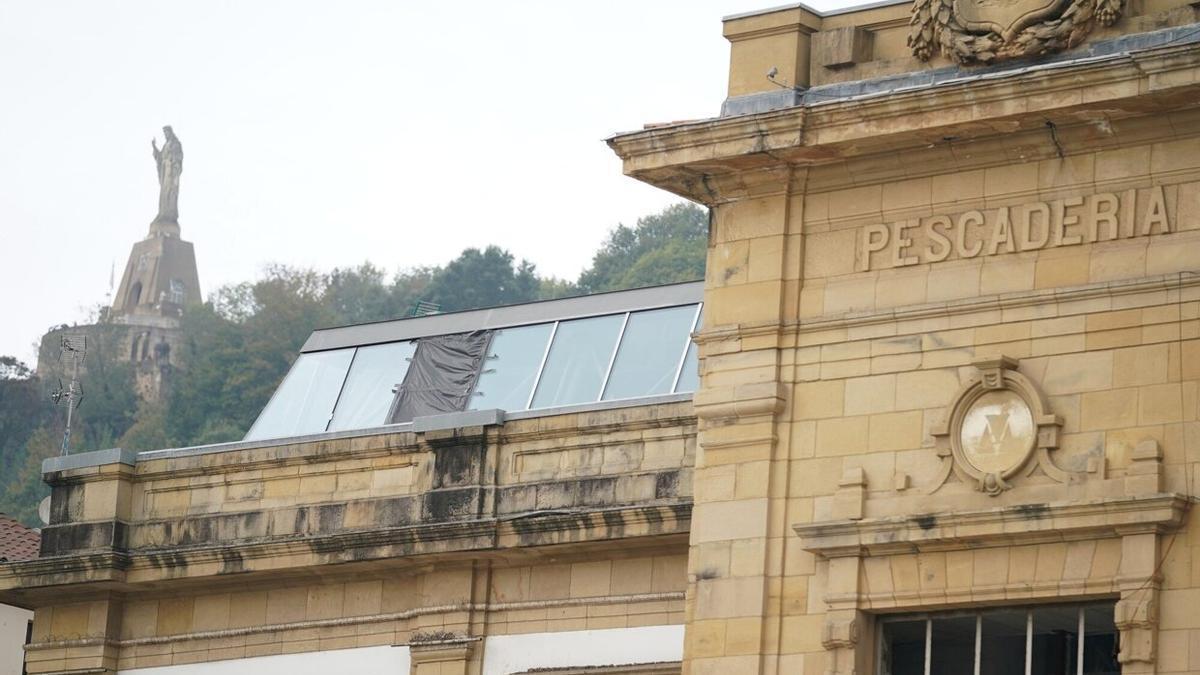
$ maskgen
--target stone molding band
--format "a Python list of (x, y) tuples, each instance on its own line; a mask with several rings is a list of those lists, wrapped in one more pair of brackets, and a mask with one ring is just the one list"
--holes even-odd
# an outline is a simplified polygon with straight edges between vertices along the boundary
[(660, 592), (596, 597), (498, 603), (461, 603), (424, 607), (384, 614), (330, 619), (319, 619), (169, 635), (123, 639), (90, 638), (37, 642), (26, 645), (26, 650), (78, 647), (104, 645), (122, 648), (134, 646), (163, 644), (208, 639), (222, 639), (282, 631), (336, 627), (400, 621), (427, 615), (457, 612), (492, 612), (567, 607), (672, 601), (684, 601), (685, 592)]
[(1059, 303), (1081, 301), (1107, 297), (1111, 298), (1142, 293), (1200, 288), (1200, 272), (1177, 272), (1129, 281), (1115, 281), (1043, 290), (1013, 292), (978, 298), (857, 312), (788, 322), (726, 325), (706, 329), (695, 336), (695, 341), (701, 345), (733, 339), (771, 335), (782, 337), (831, 330), (967, 314), (984, 311), (1022, 309), (1052, 302)]
[[(577, 532), (583, 518), (588, 521), (586, 525), (600, 529), (611, 529), (618, 519), (623, 526), (645, 526), (661, 536), (687, 531), (670, 524), (691, 521), (691, 501), (602, 509), (565, 509), (503, 517), (361, 531), (340, 532), (321, 536), (289, 537), (281, 541), (262, 540), (203, 547), (175, 547), (170, 555), (172, 564), (186, 562), (188, 567), (205, 563), (222, 564), (234, 553), (239, 561), (282, 558), (298, 554), (344, 554), (347, 560), (355, 559), (347, 553), (356, 549), (419, 545), (430, 542), (466, 542), (460, 549), (438, 549), (437, 553), (478, 551), (482, 547), (470, 545), (472, 541), (486, 543), (482, 548), (496, 551), (500, 538), (525, 533)], [(159, 569), (164, 561), (161, 551), (133, 550), (107, 550), (73, 555), (41, 558), (7, 564), (0, 574), (0, 590), (12, 587), (14, 579), (26, 578), (21, 585), (36, 589), (40, 580), (54, 575), (79, 574), (72, 583), (107, 581), (126, 582), (128, 572)], [(258, 568), (246, 571), (265, 572), (274, 568)], [(414, 551), (410, 555), (421, 555), (426, 551)]]
[[(823, 558), (856, 557), (950, 550), (1019, 544), (1023, 545), (1104, 537), (1119, 537), (1135, 533), (1159, 533), (1173, 531), (1181, 525), (1192, 499), (1172, 492), (1142, 496), (1101, 499), (1080, 503), (1020, 504), (1001, 508), (919, 515), (821, 522), (793, 526), (793, 530), (800, 536), (802, 548)], [(1014, 527), (1019, 522), (1026, 526)]]

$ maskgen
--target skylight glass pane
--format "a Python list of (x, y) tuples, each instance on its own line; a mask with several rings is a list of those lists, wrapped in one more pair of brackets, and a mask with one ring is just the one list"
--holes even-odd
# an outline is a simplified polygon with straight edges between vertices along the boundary
[(246, 440), (277, 438), (323, 432), (326, 428), (355, 350), (351, 348), (317, 353), (301, 354), (246, 436)]
[(696, 311), (695, 305), (639, 312), (630, 315), (604, 394), (603, 399), (608, 400), (670, 393), (674, 384), (675, 375), (686, 347), (690, 343), (689, 334)]
[(563, 322), (559, 323), (533, 402), (532, 408), (550, 407), (597, 401), (600, 395), (600, 389), (625, 315), (618, 314)]
[(386, 415), (394, 396), (393, 389), (403, 381), (415, 349), (415, 342), (407, 341), (362, 347), (358, 348), (329, 426), (330, 431), (368, 428), (384, 424)]
[(540, 324), (500, 330), (493, 335), (489, 351), (468, 408), (473, 410), (495, 408), (510, 411), (525, 410), (554, 324)]
[[(688, 336), (688, 345), (683, 364), (675, 392), (695, 392), (699, 386), (698, 353), (698, 346)], [(697, 319), (694, 329), (698, 330), (702, 324), (703, 316), (703, 310), (701, 310), (700, 315)]]

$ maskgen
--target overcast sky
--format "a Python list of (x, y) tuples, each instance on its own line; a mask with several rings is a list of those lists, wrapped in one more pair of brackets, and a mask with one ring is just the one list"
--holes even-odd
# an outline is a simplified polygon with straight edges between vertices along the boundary
[(497, 244), (535, 263), (541, 273), (574, 279), (611, 228), (657, 210), (677, 198), (625, 177), (603, 138), (647, 123), (714, 116), (724, 96), (729, 44), (721, 37), (721, 16), (773, 5), (773, 0), (477, 2), (328, 1), (0, 0), (0, 352), (35, 363), (34, 341), (51, 325), (84, 321), (90, 308), (105, 301), (113, 265), (118, 282), (132, 244), (144, 236), (156, 210), (158, 189), (149, 140), (172, 124), (185, 149), (179, 215), (184, 239), (194, 241), (203, 291), (256, 277), (271, 262), (331, 268), (369, 261), (389, 270), (448, 261), (466, 247)]

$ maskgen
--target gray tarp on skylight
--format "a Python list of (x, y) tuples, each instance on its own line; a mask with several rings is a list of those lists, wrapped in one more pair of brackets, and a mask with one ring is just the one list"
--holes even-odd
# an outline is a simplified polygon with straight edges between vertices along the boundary
[(476, 381), (492, 331), (474, 331), (476, 332), (422, 338), (417, 341), (417, 349), (388, 418), (389, 423), (409, 422), (415, 417), (462, 411), (466, 406)]

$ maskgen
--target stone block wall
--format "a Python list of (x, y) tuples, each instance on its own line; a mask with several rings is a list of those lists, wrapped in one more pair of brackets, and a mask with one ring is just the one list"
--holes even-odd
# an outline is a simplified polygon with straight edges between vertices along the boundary
[(522, 419), (496, 426), (380, 434), (202, 452), (181, 451), (133, 458), (110, 452), (101, 462), (46, 474), (54, 489), (42, 560), (0, 568), (0, 593), (35, 609), (33, 642), (28, 652), (30, 673), (53, 673), (72, 668), (131, 669), (386, 645), (409, 645), (415, 671), (480, 672), (484, 649), (470, 646), (487, 636), (635, 628), (682, 623), (688, 535), (696, 426), (689, 401)]
[[(1190, 513), (1200, 482), (1200, 121), (1190, 101), (1200, 94), (1195, 45), (1170, 45), (1086, 65), (1000, 69), (952, 83), (810, 99), (797, 106), (649, 129), (610, 140), (630, 175), (713, 208), (700, 350), (702, 379), (694, 401), (699, 422), (684, 664), (685, 673), (874, 673), (877, 618), (883, 615), (1050, 602), (1114, 601), (1125, 673), (1182, 673), (1198, 670), (1198, 624), (1183, 609), (1199, 597), (1200, 527)], [(993, 474), (977, 470), (964, 460), (959, 423), (981, 391), (1019, 395), (1032, 412), (1019, 462)], [(792, 58), (786, 49), (750, 54), (750, 44), (794, 27), (802, 40), (820, 41), (799, 8), (726, 21), (747, 27), (744, 43), (734, 36), (732, 68)], [(870, 28), (879, 51), (909, 11), (897, 4), (821, 21)], [(1157, 6), (1130, 10), (1160, 13), (1158, 27), (1195, 20), (1194, 8)], [(827, 47), (852, 60), (863, 36), (845, 33)], [(1149, 26), (1133, 15), (1117, 32), (1134, 33)], [(848, 80), (869, 75), (862, 64), (842, 66)]]

